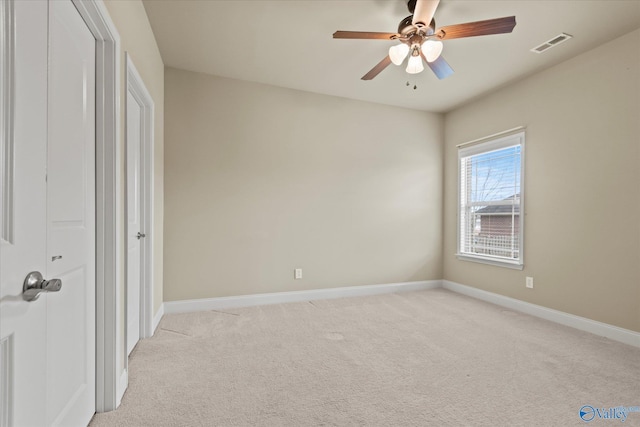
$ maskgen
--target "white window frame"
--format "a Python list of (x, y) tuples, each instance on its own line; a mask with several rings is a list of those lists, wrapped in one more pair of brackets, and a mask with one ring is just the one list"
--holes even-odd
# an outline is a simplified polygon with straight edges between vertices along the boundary
[[(525, 130), (523, 126), (483, 138), (458, 145), (458, 170), (457, 187), (458, 191), (457, 206), (457, 250), (456, 255), (459, 260), (469, 261), (521, 270), (524, 268), (524, 218), (525, 214), (524, 205), (525, 195), (524, 191), (525, 185), (524, 173), (525, 159)], [(463, 195), (462, 190), (462, 174), (461, 166), (463, 158), (501, 149), (518, 145), (521, 147), (520, 154), (520, 204), (519, 225), (519, 258), (515, 260), (502, 259), (495, 257), (462, 252), (462, 228), (461, 207)]]

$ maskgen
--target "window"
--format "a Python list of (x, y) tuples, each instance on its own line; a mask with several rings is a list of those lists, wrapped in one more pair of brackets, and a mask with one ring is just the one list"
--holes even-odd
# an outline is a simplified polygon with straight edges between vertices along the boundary
[(523, 201), (524, 131), (520, 130), (459, 146), (459, 187), (458, 258), (468, 260), (521, 269), (523, 268)]

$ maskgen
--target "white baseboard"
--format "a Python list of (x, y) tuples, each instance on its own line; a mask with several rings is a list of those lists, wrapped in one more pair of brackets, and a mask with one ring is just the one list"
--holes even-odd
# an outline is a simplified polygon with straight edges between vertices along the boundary
[(164, 302), (164, 313), (181, 313), (198, 311), (215, 310), (295, 302), (300, 302), (324, 299), (330, 299), (414, 291), (439, 288), (441, 284), (441, 280), (432, 280), (428, 281), (420, 281), (388, 284), (359, 286), (312, 290), (271, 293), (202, 299)]
[(537, 305), (486, 291), (447, 280), (442, 280), (442, 287), (448, 290), (521, 312), (560, 324), (608, 338), (619, 342), (637, 347), (640, 347), (640, 333), (567, 313)]
[(126, 390), (128, 386), (128, 369), (124, 369), (118, 381), (117, 387), (116, 404), (116, 408), (120, 406), (123, 397)]
[(151, 336), (153, 336), (163, 316), (165, 311), (164, 308), (164, 304), (166, 303), (164, 303), (160, 305), (160, 307), (157, 312), (153, 318), (152, 328), (152, 332)]
[(154, 317), (153, 324), (154, 332), (164, 313), (182, 313), (199, 311), (214, 310), (306, 301), (384, 294), (442, 288), (534, 316), (640, 348), (640, 333), (523, 301), (446, 280), (421, 281), (386, 284), (285, 292), (190, 300), (172, 301), (163, 303)]

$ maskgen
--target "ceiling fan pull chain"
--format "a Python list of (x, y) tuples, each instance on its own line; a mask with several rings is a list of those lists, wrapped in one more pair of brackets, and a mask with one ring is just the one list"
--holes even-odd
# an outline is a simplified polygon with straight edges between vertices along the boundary
[[(413, 84), (413, 89), (416, 90), (418, 88), (416, 83)], [(408, 87), (410, 86), (410, 82), (408, 80), (406, 83), (407, 88)]]

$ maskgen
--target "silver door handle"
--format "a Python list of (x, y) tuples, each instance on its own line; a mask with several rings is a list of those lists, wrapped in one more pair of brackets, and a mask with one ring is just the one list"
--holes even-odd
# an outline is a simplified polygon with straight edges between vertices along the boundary
[(59, 279), (45, 280), (40, 272), (35, 271), (28, 274), (23, 283), (23, 299), (27, 301), (32, 301), (37, 300), (41, 292), (56, 292), (60, 291), (63, 282)]
[(146, 237), (146, 234), (139, 232), (138, 232), (136, 236), (138, 240), (142, 238)]

